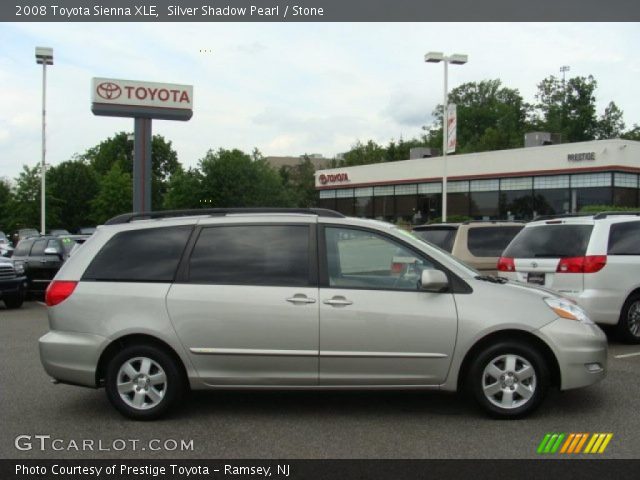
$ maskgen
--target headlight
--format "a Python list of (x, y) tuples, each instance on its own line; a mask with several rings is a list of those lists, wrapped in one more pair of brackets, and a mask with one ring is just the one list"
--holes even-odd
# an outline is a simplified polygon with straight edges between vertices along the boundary
[(24, 274), (24, 264), (21, 262), (15, 262), (14, 265), (14, 269), (17, 275), (21, 275)]
[(574, 320), (587, 324), (593, 324), (593, 322), (582, 309), (570, 300), (563, 298), (545, 298), (544, 301), (558, 316), (565, 319)]

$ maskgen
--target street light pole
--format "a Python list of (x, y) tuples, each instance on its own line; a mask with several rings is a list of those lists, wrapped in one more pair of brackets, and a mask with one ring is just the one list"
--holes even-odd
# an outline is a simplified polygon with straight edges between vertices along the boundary
[(46, 166), (46, 69), (47, 65), (53, 65), (53, 48), (36, 47), (35, 52), (36, 60), (37, 64), (42, 64), (43, 68), (42, 87), (42, 147), (41, 170), (41, 233), (42, 235), (46, 234), (46, 192), (45, 188)]
[(442, 150), (443, 164), (442, 195), (442, 222), (447, 222), (447, 177), (448, 173), (447, 168), (448, 127), (448, 67), (449, 63), (459, 65), (467, 63), (468, 59), (468, 55), (454, 54), (450, 56), (446, 56), (441, 52), (430, 52), (425, 55), (425, 62), (430, 63), (435, 63), (444, 62), (444, 90), (443, 113), (443, 146)]

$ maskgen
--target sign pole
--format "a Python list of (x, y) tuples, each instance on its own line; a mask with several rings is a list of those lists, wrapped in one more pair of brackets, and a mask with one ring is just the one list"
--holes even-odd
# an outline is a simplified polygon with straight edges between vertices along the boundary
[(149, 118), (135, 118), (134, 125), (134, 153), (133, 176), (133, 212), (152, 211), (151, 198), (152, 144), (152, 120)]

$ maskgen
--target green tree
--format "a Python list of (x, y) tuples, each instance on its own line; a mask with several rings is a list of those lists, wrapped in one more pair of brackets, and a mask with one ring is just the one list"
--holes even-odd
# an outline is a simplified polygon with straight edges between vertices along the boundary
[[(114, 164), (118, 164), (122, 172), (127, 172), (131, 177), (133, 173), (133, 142), (128, 139), (128, 132), (120, 132), (95, 146), (89, 149), (81, 157), (87, 160), (100, 176), (106, 175), (110, 171)], [(179, 169), (177, 154), (172, 147), (172, 143), (159, 135), (153, 135), (152, 140), (152, 205), (154, 209), (159, 209), (163, 204), (163, 197), (166, 192), (171, 175)]]
[(102, 224), (108, 219), (116, 215), (132, 211), (132, 186), (131, 175), (127, 172), (122, 170), (119, 164), (115, 163), (106, 174), (99, 180), (99, 188), (97, 196), (90, 202), (91, 208), (91, 218), (98, 224)]
[(634, 125), (634, 126), (629, 130), (623, 133), (621, 137), (628, 140), (640, 141), (640, 126), (635, 124)]
[(625, 124), (623, 120), (623, 113), (614, 102), (610, 102), (605, 109), (599, 120), (596, 135), (596, 139), (605, 139), (620, 138), (622, 135), (625, 128)]
[(277, 172), (268, 165), (256, 150), (252, 155), (248, 155), (237, 149), (231, 150), (220, 149), (216, 151), (209, 151), (199, 164), (202, 177), (202, 187), (201, 191), (202, 199), (211, 201), (207, 204), (216, 207), (249, 207), (260, 206), (283, 207), (291, 205), (291, 201), (284, 188), (280, 177)]
[(340, 163), (345, 166), (350, 166), (367, 164), (384, 162), (386, 158), (386, 152), (384, 148), (372, 140), (369, 140), (365, 145), (359, 141), (356, 142), (349, 151), (345, 153), (341, 162)]
[[(31, 168), (25, 165), (16, 180), (13, 197), (9, 205), (9, 222), (12, 229), (27, 227), (31, 227), (39, 229), (41, 219), (40, 200), (41, 185), (40, 166), (39, 164)], [(47, 208), (46, 226), (56, 225), (60, 222), (55, 209)], [(48, 206), (52, 206), (51, 192), (47, 189), (46, 201)]]
[(586, 141), (595, 139), (598, 129), (598, 119), (596, 115), (595, 99), (595, 91), (597, 87), (597, 83), (593, 76), (571, 78), (566, 82), (552, 75), (544, 79), (538, 86), (536, 110), (532, 116), (532, 125), (534, 129), (542, 130), (561, 134), (563, 142), (575, 142)]
[(304, 155), (301, 163), (292, 167), (284, 166), (280, 168), (279, 173), (282, 180), (283, 186), (286, 191), (293, 207), (306, 208), (314, 207), (317, 202), (317, 193), (315, 189), (315, 168), (308, 155)]
[(10, 185), (7, 179), (3, 178), (0, 178), (0, 231), (4, 231), (8, 236), (10, 228), (10, 208), (12, 201), (12, 194)]
[(163, 208), (167, 209), (190, 209), (204, 207), (203, 203), (204, 197), (202, 193), (202, 174), (196, 169), (190, 169), (186, 171), (180, 169), (173, 174), (167, 185), (167, 192), (164, 198)]
[(91, 225), (91, 202), (99, 192), (99, 182), (96, 173), (89, 164), (80, 159), (74, 159), (62, 163), (49, 169), (47, 173), (47, 190), (51, 197), (51, 203), (49, 207), (62, 222), (60, 227), (64, 227), (75, 232), (79, 227)]
[[(524, 134), (527, 128), (527, 116), (531, 107), (525, 102), (517, 89), (511, 89), (503, 86), (499, 79), (465, 83), (451, 90), (448, 101), (457, 105), (457, 153), (465, 153), (522, 147)], [(438, 105), (434, 111), (435, 123), (428, 131), (426, 143), (441, 149), (442, 145), (442, 119), (443, 105)]]

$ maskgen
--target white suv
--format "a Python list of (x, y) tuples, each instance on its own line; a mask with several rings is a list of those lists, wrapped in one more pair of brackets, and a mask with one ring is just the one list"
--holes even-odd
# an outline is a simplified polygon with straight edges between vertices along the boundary
[(509, 244), (498, 264), (499, 276), (526, 283), (547, 287), (575, 300), (597, 324), (616, 325), (617, 332), (623, 341), (640, 344), (640, 212), (605, 212), (592, 216), (561, 216), (529, 223)]

